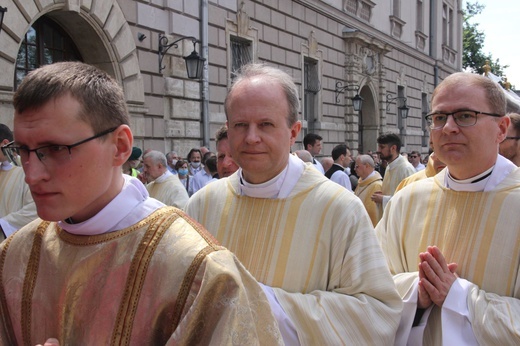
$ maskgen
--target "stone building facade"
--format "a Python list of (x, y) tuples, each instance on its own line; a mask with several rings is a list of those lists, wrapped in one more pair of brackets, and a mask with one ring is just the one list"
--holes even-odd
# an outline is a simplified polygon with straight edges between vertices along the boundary
[[(355, 151), (376, 150), (376, 138), (382, 131), (401, 133), (406, 151), (417, 150), (427, 153), (428, 135), (424, 119), (434, 87), (447, 75), (462, 69), (462, 0), (152, 0), (0, 0), (0, 6), (8, 8), (0, 35), (0, 122), (12, 125), (12, 95), (25, 74), (41, 64), (64, 59), (78, 59), (102, 68), (116, 78), (123, 86), (131, 116), (136, 145), (166, 152), (174, 149), (184, 156), (193, 147), (205, 145), (214, 150), (214, 133), (225, 121), (223, 102), (235, 70), (248, 61), (262, 62), (282, 68), (294, 77), (301, 90), (303, 133), (314, 132), (324, 137), (324, 153), (328, 154), (336, 144), (345, 142)], [(160, 71), (158, 56), (160, 34), (166, 34), (170, 42), (188, 36), (197, 38), (196, 50), (207, 62), (201, 80), (187, 78), (184, 59), (195, 47), (190, 39), (181, 40), (167, 51)], [(353, 110), (351, 98), (357, 94), (364, 98), (362, 108), (359, 112)], [(398, 117), (398, 108), (405, 105), (410, 108), (408, 118)], [(301, 143), (297, 143), (293, 149), (301, 149)]]

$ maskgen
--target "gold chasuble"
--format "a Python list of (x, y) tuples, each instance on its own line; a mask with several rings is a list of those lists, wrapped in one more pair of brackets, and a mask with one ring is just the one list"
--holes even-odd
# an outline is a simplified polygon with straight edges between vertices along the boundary
[[(418, 275), (419, 253), (426, 251), (428, 245), (437, 245), (448, 263), (456, 262), (458, 266), (456, 272), (459, 277), (470, 282), (470, 290), (466, 302), (469, 312), (469, 318), (474, 335), (480, 345), (520, 345), (520, 169), (516, 169), (489, 192), (470, 192), (456, 191), (445, 188), (445, 170), (434, 176), (409, 185), (394, 195), (376, 229), (400, 294), (403, 298), (411, 290)], [(441, 345), (442, 340), (441, 309), (435, 305), (428, 319), (424, 336), (424, 345)]]
[(360, 198), (371, 220), (373, 225), (375, 226), (381, 217), (379, 214), (380, 210), (375, 202), (371, 198), (373, 194), (382, 190), (382, 178), (379, 172), (375, 171), (374, 170), (374, 174), (369, 177), (365, 180), (360, 178), (357, 186), (354, 192), (356, 196)]
[(308, 164), (287, 198), (269, 199), (248, 197), (240, 194), (240, 183), (238, 174), (213, 182), (197, 192), (190, 200), (186, 208), (188, 214), (200, 222), (223, 244), (234, 253), (259, 282), (272, 287), (280, 304), (295, 326), (301, 345), (392, 345), (399, 322), (401, 305), (369, 218), (360, 200), (351, 192), (334, 183)]
[(62, 345), (271, 345), (281, 344), (281, 337), (267, 300), (261, 288), (231, 253), (215, 243), (210, 235), (178, 209), (163, 207), (130, 228), (94, 236), (77, 236), (66, 232), (53, 223), (36, 220), (13, 235), (1, 244), (0, 263), (0, 303), (2, 321), (0, 331), (0, 345), (34, 345), (52, 337), (59, 339)]

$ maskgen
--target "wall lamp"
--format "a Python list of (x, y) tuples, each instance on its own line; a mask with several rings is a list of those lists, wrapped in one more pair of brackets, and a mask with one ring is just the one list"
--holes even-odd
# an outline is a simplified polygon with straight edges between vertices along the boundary
[(351, 99), (353, 103), (353, 107), (355, 111), (359, 112), (362, 108), (362, 103), (363, 99), (359, 94), (359, 85), (352, 84), (348, 84), (343, 86), (343, 84), (341, 81), (337, 81), (335, 85), (335, 94), (336, 98), (335, 100), (337, 105), (339, 102), (339, 95), (344, 92), (343, 91), (347, 90), (348, 91), (356, 91), (356, 95), (353, 97)]
[(159, 49), (158, 53), (159, 65), (159, 73), (166, 67), (161, 64), (166, 53), (172, 46), (178, 49), (178, 43), (183, 40), (187, 39), (192, 41), (194, 48), (191, 54), (185, 57), (184, 58), (186, 65), (187, 72), (188, 78), (193, 79), (201, 79), (205, 60), (204, 58), (200, 57), (196, 50), (196, 44), (201, 42), (194, 37), (183, 37), (178, 39), (171, 43), (168, 43), (168, 36), (161, 34), (159, 36)]
[(407, 105), (407, 98), (405, 97), (401, 97), (397, 96), (393, 98), (391, 94), (387, 94), (386, 97), (387, 106), (386, 110), (388, 113), (391, 104), (395, 101), (399, 99), (400, 99), (404, 100), (402, 105), (398, 107), (398, 113), (401, 118), (407, 118), (409, 112), (409, 108)]
[(2, 29), (3, 18), (4, 19), (5, 12), (7, 12), (7, 8), (1, 7), (0, 5), (0, 33)]

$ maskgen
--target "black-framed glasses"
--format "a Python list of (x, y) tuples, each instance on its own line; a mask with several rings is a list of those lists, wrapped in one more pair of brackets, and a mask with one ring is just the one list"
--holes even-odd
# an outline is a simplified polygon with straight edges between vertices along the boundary
[(509, 137), (505, 137), (504, 140), (504, 141), (507, 140), (520, 140), (520, 136), (507, 136)]
[(480, 114), (496, 117), (502, 117), (503, 115), (478, 111), (470, 110), (460, 110), (455, 112), (449, 113), (438, 112), (429, 114), (424, 117), (430, 125), (430, 129), (440, 129), (444, 127), (446, 123), (449, 115), (453, 116), (455, 123), (460, 127), (466, 127), (473, 126), (476, 124), (479, 113)]
[(26, 146), (16, 146), (14, 141), (7, 144), (1, 148), (4, 155), (16, 166), (21, 166), (29, 160), (30, 153), (34, 152), (39, 160), (46, 166), (53, 166), (62, 164), (71, 160), (71, 149), (85, 143), (108, 134), (116, 130), (120, 126), (117, 126), (99, 133), (93, 136), (70, 145), (48, 145), (33, 149), (30, 149)]

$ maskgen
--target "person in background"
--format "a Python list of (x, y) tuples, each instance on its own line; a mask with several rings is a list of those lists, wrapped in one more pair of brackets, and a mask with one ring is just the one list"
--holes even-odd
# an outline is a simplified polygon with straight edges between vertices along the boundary
[(140, 172), (135, 168), (140, 164), (140, 158), (142, 153), (141, 149), (137, 147), (133, 147), (132, 150), (131, 154), (128, 160), (122, 165), (123, 173), (137, 178)]
[(300, 158), (303, 162), (309, 163), (313, 163), (313, 158), (311, 154), (306, 150), (296, 150), (293, 154)]
[(388, 162), (383, 180), (382, 191), (372, 195), (372, 200), (377, 203), (380, 210), (379, 214), (381, 217), (388, 201), (393, 195), (398, 184), (405, 178), (415, 173), (415, 169), (402, 154), (400, 156), (401, 140), (397, 134), (391, 133), (384, 133), (377, 138), (378, 148), (378, 153), (381, 159)]
[(315, 157), (321, 153), (322, 147), (322, 142), (323, 138), (319, 135), (313, 133), (309, 133), (303, 138), (304, 149), (310, 152), (313, 157), (313, 163), (316, 168), (323, 174), (326, 172), (321, 164)]
[(520, 114), (516, 113), (509, 113), (508, 116), (510, 119), (510, 124), (508, 127), (507, 134), (504, 140), (500, 143), (499, 148), (499, 153), (511, 161), (517, 166), (520, 166)]
[(323, 157), (320, 162), (322, 165), (325, 171), (325, 172), (329, 170), (332, 166), (334, 163), (334, 159), (333, 161), (332, 157)]
[[(4, 154), (0, 151), (0, 242), (11, 235), (16, 231), (37, 218), (36, 206), (33, 200), (29, 187), (25, 181), (25, 175), (22, 168), (12, 164)], [(0, 146), (4, 146), (10, 144), (13, 140), (13, 134), (10, 128), (4, 124), (0, 124)]]
[(190, 175), (193, 176), (198, 172), (202, 170), (203, 169), (202, 160), (202, 155), (201, 150), (196, 148), (192, 148), (189, 152), (187, 158), (187, 159)]
[(66, 345), (232, 345), (281, 345), (282, 341), (277, 324), (263, 290), (231, 252), (218, 245), (209, 233), (179, 210), (149, 197), (141, 181), (122, 173), (122, 166), (131, 154), (133, 139), (124, 93), (118, 82), (103, 71), (81, 62), (63, 62), (44, 66), (30, 72), (18, 87), (14, 95), (14, 141), (2, 148), (3, 154), (22, 166), (40, 218), (17, 231), (0, 245), (0, 345), (34, 345), (45, 342)]
[(425, 169), (417, 172), (406, 178), (401, 181), (397, 187), (395, 192), (399, 191), (406, 186), (414, 182), (434, 176), (447, 166), (441, 161), (440, 161), (435, 152), (431, 152), (429, 156), (429, 160)]
[(381, 217), (379, 214), (380, 210), (375, 202), (370, 197), (375, 193), (381, 191), (382, 187), (382, 178), (379, 172), (375, 171), (375, 164), (371, 155), (359, 155), (355, 161), (355, 170), (359, 177), (358, 184), (354, 192), (361, 200), (374, 226), (375, 226)]
[(180, 158), (176, 151), (172, 151), (166, 154), (167, 163), (167, 167), (169, 171), (173, 174), (177, 174), (177, 172), (175, 169), (175, 165), (176, 163)]
[(189, 197), (183, 185), (176, 174), (172, 174), (168, 169), (167, 161), (165, 155), (161, 152), (153, 150), (144, 155), (143, 160), (143, 172), (153, 180), (146, 185), (146, 187), (150, 196), (169, 206), (174, 206), (180, 209), (184, 209)]
[(426, 117), (431, 129), (430, 134), (435, 155), (448, 166), (433, 177), (408, 185), (394, 195), (388, 204), (383, 217), (376, 227), (376, 232), (399, 291), (405, 304), (396, 341), (400, 345), (520, 345), (520, 291), (518, 287), (520, 280), (520, 237), (519, 233), (520, 217), (520, 169), (499, 154), (499, 144), (506, 137), (510, 119), (505, 116), (506, 102), (502, 88), (492, 80), (476, 74), (459, 72), (449, 75), (437, 86), (432, 95), (431, 112)]
[(288, 345), (333, 345), (348, 344), (385, 345), (392, 344), (400, 318), (401, 304), (369, 218), (360, 200), (352, 193), (332, 182), (310, 164), (306, 164), (289, 152), (301, 129), (301, 123), (298, 119), (299, 105), (298, 88), (288, 74), (276, 68), (258, 64), (249, 64), (242, 68), (236, 77), (224, 103), (232, 157), (241, 168), (232, 176), (211, 183), (193, 195), (186, 206), (186, 212), (207, 228), (225, 246), (235, 253), (257, 280), (262, 283), (277, 317), (284, 340)]
[(421, 154), (417, 151), (412, 151), (409, 156), (409, 161), (415, 169), (416, 172), (418, 172), (425, 169), (425, 165), (423, 164), (422, 163), (421, 158)]
[(227, 126), (223, 125), (217, 132), (215, 136), (217, 155), (217, 169), (219, 178), (223, 178), (227, 177), (231, 175), (237, 171), (239, 167), (233, 159), (231, 155), (228, 136), (227, 135), (228, 131)]
[(206, 160), (211, 157), (216, 156), (215, 153), (208, 151), (203, 157), (202, 164), (203, 169), (196, 173), (193, 177), (192, 190), (188, 192), (190, 196), (192, 195), (206, 185), (210, 181), (211, 181), (213, 177), (213, 173), (206, 165)]
[(352, 188), (350, 178), (346, 171), (345, 173), (345, 168), (349, 166), (352, 159), (350, 151), (346, 144), (339, 144), (333, 148), (332, 153), (332, 157), (334, 161), (333, 165), (325, 174), (325, 176), (334, 182), (342, 186), (348, 190), (352, 192)]
[(179, 179), (182, 184), (185, 188), (187, 193), (192, 190), (191, 183), (192, 185), (192, 178), (189, 174), (188, 162), (183, 160), (178, 160), (175, 167)]

